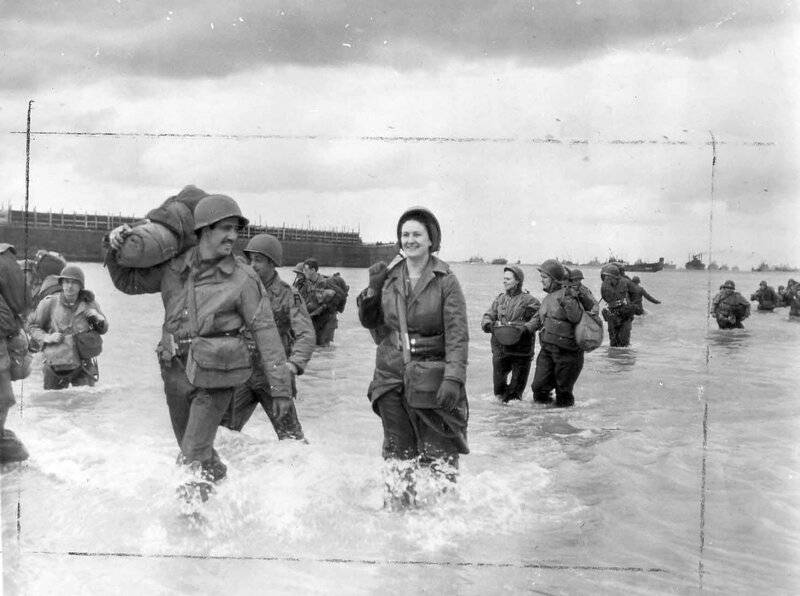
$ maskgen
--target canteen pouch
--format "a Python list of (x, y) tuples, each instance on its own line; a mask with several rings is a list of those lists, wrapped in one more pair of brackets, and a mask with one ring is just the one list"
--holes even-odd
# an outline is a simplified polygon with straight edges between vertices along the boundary
[(602, 344), (604, 334), (603, 330), (603, 326), (597, 318), (584, 311), (580, 320), (575, 328), (575, 340), (582, 351), (592, 351)]
[(74, 370), (81, 366), (80, 359), (75, 348), (74, 340), (74, 336), (70, 334), (65, 334), (63, 341), (57, 344), (46, 344), (43, 350), (44, 358), (50, 367), (55, 371), (63, 371)]
[(444, 380), (445, 362), (441, 361), (426, 361), (412, 361), (406, 365), (404, 379), (406, 401), (410, 407), (422, 409), (435, 409), (440, 408), (436, 398), (439, 388)]
[(221, 388), (234, 387), (242, 384), (248, 380), (252, 374), (251, 357), (250, 351), (245, 341), (238, 336), (200, 337), (193, 337), (187, 354), (186, 375), (192, 385), (203, 388)]
[(92, 330), (88, 330), (74, 334), (75, 346), (77, 350), (79, 357), (84, 360), (95, 358), (101, 354), (103, 342), (102, 337), (98, 332)]

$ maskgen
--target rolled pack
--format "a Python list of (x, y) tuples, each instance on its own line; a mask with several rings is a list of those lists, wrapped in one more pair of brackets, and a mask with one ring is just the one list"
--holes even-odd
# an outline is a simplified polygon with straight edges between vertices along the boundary
[(122, 247), (117, 251), (117, 261), (121, 266), (136, 268), (143, 268), (155, 266), (177, 255), (180, 248), (180, 242), (177, 236), (167, 227), (159, 223), (145, 220), (132, 228), (131, 232), (125, 237)]
[(148, 213), (146, 219), (136, 223), (124, 238), (122, 247), (117, 251), (117, 262), (124, 267), (139, 268), (151, 267), (167, 261), (197, 243), (194, 231), (194, 220), (193, 211), (199, 201), (208, 194), (192, 185), (188, 185), (177, 195), (169, 198), (162, 205)]

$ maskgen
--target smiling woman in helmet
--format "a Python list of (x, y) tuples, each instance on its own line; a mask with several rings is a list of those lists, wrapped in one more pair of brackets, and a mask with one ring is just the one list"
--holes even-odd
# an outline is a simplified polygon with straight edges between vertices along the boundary
[(93, 293), (85, 288), (85, 277), (83, 271), (75, 265), (66, 265), (58, 276), (61, 291), (45, 297), (38, 305), (30, 321), (30, 332), (33, 340), (42, 347), (44, 358), (43, 367), (44, 389), (63, 389), (71, 386), (93, 386), (100, 376), (96, 358), (101, 348), (100, 336), (108, 331), (108, 322), (96, 301)]
[(369, 285), (358, 298), (360, 322), (369, 330), (378, 345), (374, 375), (367, 392), (374, 411), (381, 418), (383, 429), (383, 456), (386, 463), (386, 484), (385, 505), (392, 510), (416, 505), (417, 493), (416, 482), (418, 471), (430, 472), (443, 490), (451, 488), (457, 477), (459, 454), (469, 453), (466, 440), (468, 406), (465, 387), (468, 341), (468, 328), (465, 300), (458, 281), (446, 263), (434, 256), (440, 247), (441, 229), (435, 216), (426, 208), (416, 207), (404, 212), (397, 224), (398, 245), (402, 252), (388, 266), (381, 261), (369, 267)]

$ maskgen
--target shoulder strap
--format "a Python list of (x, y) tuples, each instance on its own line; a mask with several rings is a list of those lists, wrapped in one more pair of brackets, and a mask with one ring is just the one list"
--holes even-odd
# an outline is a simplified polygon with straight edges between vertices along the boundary
[(190, 267), (189, 274), (187, 280), (188, 285), (187, 292), (187, 308), (189, 316), (189, 328), (191, 337), (196, 337), (199, 333), (199, 327), (197, 314), (197, 310), (195, 286), (195, 277), (196, 273), (194, 267)]
[[(404, 291), (395, 291), (396, 309), (397, 309), (404, 363), (407, 365), (411, 362), (410, 341), (407, 323), (407, 305)], [(401, 272), (401, 279), (402, 285), (405, 285), (404, 273)]]

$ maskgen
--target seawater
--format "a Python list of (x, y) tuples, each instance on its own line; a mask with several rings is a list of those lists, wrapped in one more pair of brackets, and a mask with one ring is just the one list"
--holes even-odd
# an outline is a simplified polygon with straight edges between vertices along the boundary
[[(773, 285), (785, 284), (788, 274), (667, 271), (639, 274), (647, 291), (663, 301), (634, 322), (631, 348), (602, 347), (589, 354), (576, 388), (576, 407), (562, 411), (533, 405), (529, 388), (522, 402), (503, 406), (492, 395), (489, 340), (480, 329), (481, 316), (501, 289), (501, 266), (454, 264), (467, 299), (471, 338), (467, 388), (471, 403), (470, 454), (462, 458), (458, 495), (400, 514), (382, 509), (381, 426), (365, 398), (374, 363), (374, 343), (358, 322), (354, 296), (366, 283), (366, 270), (342, 269), (353, 290), (331, 349), (318, 351), (299, 380), (298, 412), (310, 443), (278, 442), (263, 412), (258, 410), (242, 434), (220, 429), (216, 444), (230, 474), (202, 510), (203, 521), (182, 515), (174, 491), (181, 478), (154, 351), (163, 314), (159, 295), (127, 296), (116, 291), (100, 264), (85, 264), (87, 282), (110, 320), (97, 387), (44, 392), (39, 367), (14, 389), (21, 404), (10, 413), (8, 425), (23, 438), (32, 456), (24, 465), (6, 467), (2, 479), (5, 593), (52, 594), (444, 593), (741, 594), (798, 593), (799, 516), (797, 383), (800, 324), (788, 320), (787, 309), (751, 315), (744, 330), (720, 331), (706, 316), (709, 299), (727, 277), (748, 297), (763, 277)], [(524, 267), (532, 294), (542, 297), (535, 267)], [(599, 297), (599, 270), (585, 267), (586, 283)]]

